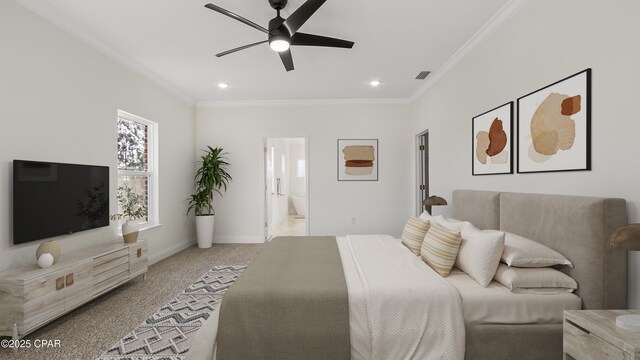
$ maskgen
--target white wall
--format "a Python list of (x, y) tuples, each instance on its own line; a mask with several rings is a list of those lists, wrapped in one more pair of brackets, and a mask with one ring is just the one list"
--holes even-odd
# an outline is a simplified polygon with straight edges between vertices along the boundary
[[(414, 178), (412, 144), (408, 107), (404, 105), (279, 105), (199, 107), (196, 114), (197, 124), (196, 145), (199, 150), (207, 145), (223, 147), (229, 154), (233, 179), (228, 191), (223, 198), (216, 198), (216, 217), (215, 242), (258, 242), (263, 240), (264, 203), (263, 196), (263, 149), (264, 139), (270, 137), (308, 137), (309, 159), (309, 188), (307, 193), (310, 203), (309, 226), (310, 234), (386, 233), (399, 236), (407, 218), (412, 212), (410, 188)], [(337, 182), (337, 142), (338, 138), (379, 138), (379, 182)], [(351, 224), (351, 217), (356, 217), (356, 224)]]
[[(189, 195), (194, 167), (193, 152), (195, 135), (193, 106), (169, 94), (138, 74), (115, 62), (12, 1), (0, 1), (0, 72), (0, 270), (35, 262), (35, 250), (39, 242), (16, 246), (12, 245), (12, 159), (20, 159), (103, 165), (110, 166), (110, 201), (111, 213), (116, 212), (116, 113), (121, 109), (159, 123), (159, 151), (160, 219), (162, 226), (142, 233), (140, 237), (149, 239), (150, 256), (157, 258), (174, 247), (183, 245), (194, 239), (192, 219), (185, 217), (186, 209), (184, 199)], [(62, 252), (116, 240), (117, 227), (113, 224), (109, 227), (81, 232), (73, 235), (54, 238), (62, 246)]]
[[(429, 128), (430, 136), (430, 154), (431, 192), (450, 199), (453, 189), (472, 189), (617, 197), (625, 198), (628, 202), (629, 222), (640, 222), (640, 185), (640, 165), (637, 160), (640, 153), (640, 122), (634, 108), (640, 97), (640, 47), (637, 36), (640, 32), (640, 2), (633, 0), (606, 1), (592, 0), (535, 0), (530, 3), (484, 44), (449, 73), (413, 105), (414, 122), (413, 134)], [(471, 177), (471, 118), (488, 110), (589, 67), (593, 69), (592, 89), (592, 171), (576, 172), (483, 176)], [(640, 309), (640, 255), (631, 252), (629, 270), (629, 306)], [(448, 207), (437, 211), (447, 213), (451, 211)]]

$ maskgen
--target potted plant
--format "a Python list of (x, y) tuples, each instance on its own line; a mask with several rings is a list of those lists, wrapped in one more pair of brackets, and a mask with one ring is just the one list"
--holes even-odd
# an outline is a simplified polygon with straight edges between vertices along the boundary
[(133, 191), (133, 188), (125, 184), (118, 187), (118, 192), (117, 199), (122, 213), (113, 214), (110, 218), (113, 220), (119, 220), (124, 217), (126, 220), (122, 227), (122, 232), (125, 243), (134, 243), (137, 241), (139, 229), (139, 223), (135, 220), (146, 217), (148, 213), (145, 198), (144, 196)]
[(205, 153), (201, 158), (200, 165), (194, 178), (195, 187), (195, 193), (190, 196), (187, 214), (193, 210), (196, 217), (196, 228), (198, 244), (199, 248), (208, 248), (212, 246), (214, 225), (214, 214), (213, 201), (214, 193), (222, 194), (221, 190), (226, 191), (229, 183), (232, 178), (228, 172), (230, 164), (227, 161), (226, 154), (221, 147), (213, 148), (210, 146), (203, 150)]

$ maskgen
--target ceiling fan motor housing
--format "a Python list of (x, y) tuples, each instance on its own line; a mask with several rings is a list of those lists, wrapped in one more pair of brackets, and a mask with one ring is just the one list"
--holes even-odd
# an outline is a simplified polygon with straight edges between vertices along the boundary
[(274, 36), (290, 38), (292, 34), (288, 30), (287, 26), (281, 26), (285, 19), (279, 16), (277, 16), (269, 21), (268, 29), (270, 33), (268, 38), (270, 39)]
[(288, 0), (269, 0), (270, 6), (277, 11), (276, 17), (270, 20), (268, 28), (263, 27), (239, 15), (211, 3), (206, 4), (205, 7), (229, 17), (264, 33), (268, 35), (268, 39), (239, 47), (220, 53), (216, 54), (216, 57), (224, 56), (238, 51), (247, 49), (268, 42), (271, 49), (278, 53), (282, 61), (286, 71), (294, 70), (292, 55), (289, 49), (291, 45), (306, 46), (316, 46), (336, 48), (352, 48), (355, 42), (317, 35), (298, 32), (300, 28), (327, 0), (307, 0), (290, 15), (285, 20), (280, 16), (280, 12), (287, 4)]
[(270, 5), (273, 9), (278, 10), (282, 10), (287, 4), (288, 0), (269, 0)]

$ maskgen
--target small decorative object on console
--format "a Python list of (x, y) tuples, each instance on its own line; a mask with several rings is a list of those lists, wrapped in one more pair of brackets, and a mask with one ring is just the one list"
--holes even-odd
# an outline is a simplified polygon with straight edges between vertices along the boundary
[(125, 243), (134, 243), (137, 241), (139, 230), (139, 224), (136, 220), (146, 217), (148, 214), (148, 210), (146, 204), (146, 200), (144, 196), (135, 192), (133, 188), (125, 184), (118, 187), (118, 193), (117, 197), (119, 206), (119, 210), (123, 213), (118, 213), (111, 216), (111, 220), (119, 220), (122, 218), (127, 218), (127, 220), (122, 226), (122, 230), (123, 238)]
[(59, 260), (61, 252), (59, 245), (53, 241), (45, 241), (37, 248), (36, 253), (36, 258), (38, 265), (42, 268), (47, 268), (51, 266)]

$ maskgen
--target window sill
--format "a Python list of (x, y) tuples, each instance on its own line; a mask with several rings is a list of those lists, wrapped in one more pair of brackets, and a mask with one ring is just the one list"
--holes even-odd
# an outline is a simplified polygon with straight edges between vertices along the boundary
[[(162, 224), (156, 224), (148, 225), (150, 224), (140, 225), (139, 232), (140, 232), (152, 229), (157, 228), (162, 226)], [(121, 227), (119, 227), (118, 230), (118, 236), (121, 237), (123, 236)]]

